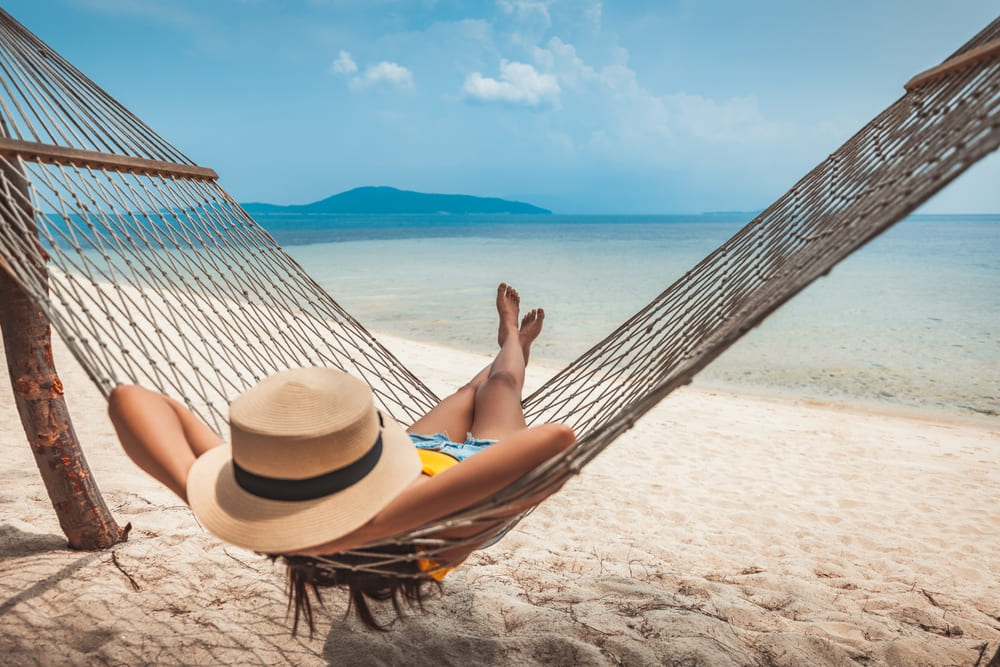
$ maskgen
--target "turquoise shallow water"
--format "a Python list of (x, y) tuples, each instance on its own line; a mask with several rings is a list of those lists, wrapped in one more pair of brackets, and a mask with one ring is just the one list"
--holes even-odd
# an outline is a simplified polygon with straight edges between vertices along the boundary
[[(524, 307), (545, 306), (546, 330), (534, 349), (535, 358), (556, 364), (568, 362), (606, 335), (742, 226), (746, 217), (721, 215), (698, 217), (423, 217), (310, 219), (311, 230), (294, 219), (259, 219), (281, 243), (334, 297), (370, 329), (489, 353), (495, 348), (495, 313), (492, 305), (494, 286), (503, 279), (518, 287)], [(752, 331), (701, 374), (695, 383), (837, 401), (883, 404), (957, 416), (998, 418), (1000, 405), (1000, 218), (932, 218), (905, 220), (847, 260)]]

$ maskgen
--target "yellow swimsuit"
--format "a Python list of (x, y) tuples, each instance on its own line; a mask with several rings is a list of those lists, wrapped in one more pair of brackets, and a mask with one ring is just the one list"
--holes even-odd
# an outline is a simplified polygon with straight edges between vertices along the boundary
[(459, 463), (458, 459), (445, 453), (439, 451), (427, 449), (416, 449), (421, 461), (423, 474), (430, 476), (440, 473), (454, 465)]
[[(421, 460), (423, 474), (433, 476), (459, 463), (457, 459), (442, 452), (426, 449), (416, 449)], [(418, 559), (417, 564), (419, 569), (440, 582), (456, 566), (448, 567), (442, 566), (440, 562), (430, 559)], [(417, 551), (422, 551), (421, 547), (417, 547)]]

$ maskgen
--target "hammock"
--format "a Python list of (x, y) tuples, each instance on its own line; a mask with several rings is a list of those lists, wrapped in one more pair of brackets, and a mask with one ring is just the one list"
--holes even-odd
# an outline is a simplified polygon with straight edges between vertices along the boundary
[[(379, 404), (404, 424), (415, 420), (437, 403), (437, 397), (291, 259), (219, 185), (214, 172), (196, 165), (0, 9), (0, 216), (0, 253), (6, 269), (46, 315), (104, 395), (119, 383), (137, 383), (179, 398), (219, 432), (225, 432), (225, 410), (231, 397), (276, 370), (301, 365), (334, 365), (369, 382)], [(489, 525), (528, 498), (560, 486), (670, 392), (684, 384), (748, 330), (852, 252), (902, 218), (1000, 144), (1000, 18), (939, 67), (912, 80), (900, 98), (735, 235), (607, 337), (524, 400), (527, 422), (564, 421), (578, 433), (577, 445), (480, 504), (406, 534), (351, 552), (377, 559), (355, 568), (378, 572), (405, 556), (379, 554), (379, 545), (417, 544), (431, 557), (459, 543), (479, 543), (501, 531)], [(479, 525), (478, 534), (452, 542), (434, 537), (440, 530)]]

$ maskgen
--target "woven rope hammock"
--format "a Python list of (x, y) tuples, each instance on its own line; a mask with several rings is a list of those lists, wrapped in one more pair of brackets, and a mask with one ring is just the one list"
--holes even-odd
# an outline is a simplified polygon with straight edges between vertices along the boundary
[[(294, 262), (217, 183), (215, 172), (195, 165), (4, 12), (0, 11), (0, 216), (0, 256), (8, 273), (55, 327), (105, 396), (118, 383), (137, 383), (177, 397), (223, 434), (228, 399), (273, 371), (299, 365), (328, 365), (343, 369), (369, 382), (380, 405), (406, 424), (436, 405), (437, 397)], [(576, 429), (578, 444), (487, 501), (415, 531), (351, 553), (374, 556), (382, 544), (419, 544), (431, 555), (460, 542), (479, 543), (499, 530), (489, 525), (529, 497), (560, 486), (672, 390), (684, 384), (748, 330), (852, 252), (895, 223), (1000, 144), (1000, 18), (940, 66), (910, 81), (901, 97), (755, 219), (625, 323), (523, 401), (529, 423), (564, 421)], [(485, 526), (477, 535), (451, 542), (434, 537), (443, 529), (472, 525)], [(410, 555), (387, 555), (361, 568), (377, 572)]]

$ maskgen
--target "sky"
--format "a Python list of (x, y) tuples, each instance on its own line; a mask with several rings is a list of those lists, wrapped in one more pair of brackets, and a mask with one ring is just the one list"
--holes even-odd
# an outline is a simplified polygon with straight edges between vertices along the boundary
[[(998, 0), (701, 0), (2, 0), (5, 9), (198, 164), (216, 169), (221, 183), (238, 201), (301, 205), (362, 185), (387, 185), (409, 190), (515, 198), (567, 214), (641, 214), (761, 210), (901, 95), (908, 78), (939, 63), (1000, 14)], [(1000, 213), (1000, 156), (989, 156), (921, 208), (921, 213)]]

